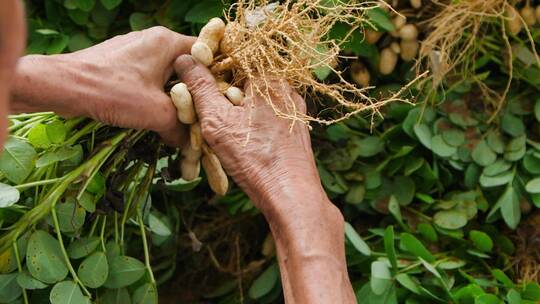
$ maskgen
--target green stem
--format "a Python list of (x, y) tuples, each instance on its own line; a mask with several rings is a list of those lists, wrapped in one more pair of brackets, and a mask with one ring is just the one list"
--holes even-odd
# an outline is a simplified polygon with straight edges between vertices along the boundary
[[(18, 247), (17, 241), (14, 241), (13, 244), (14, 253), (15, 255), (18, 269), (19, 273), (23, 271), (22, 264)], [(29, 303), (27, 294), (26, 289), (22, 288), (23, 299), (25, 304), (27, 304)]]
[(73, 136), (66, 140), (65, 144), (68, 145), (72, 145), (76, 143), (78, 139), (92, 132), (102, 126), (102, 124), (98, 122), (91, 122), (86, 125), (74, 134)]
[(107, 220), (107, 218), (105, 215), (103, 218), (100, 234), (100, 239), (102, 248), (104, 253), (106, 253), (107, 249), (106, 251), (105, 241), (104, 237), (106, 224)]
[(90, 238), (91, 237), (93, 236), (98, 223), (99, 223), (100, 216), (98, 215), (95, 220), (92, 224), (89, 234)]
[(63, 179), (61, 178), (51, 178), (53, 179), (49, 179), (32, 182), (21, 184), (14, 186), (14, 188), (21, 190), (21, 191), (26, 189), (27, 188), (44, 185), (53, 184)]
[(60, 228), (56, 212), (54, 208), (51, 211), (52, 216), (55, 230), (57, 235), (57, 238), (61, 248), (64, 258), (64, 260), (75, 283), (79, 285), (84, 293), (90, 298), (91, 298), (91, 294), (81, 282), (78, 276), (71, 263), (67, 252), (65, 248)]
[(141, 234), (143, 245), (144, 254), (145, 262), (146, 267), (149, 273), (151, 283), (155, 285), (155, 280), (152, 269), (150, 263), (149, 253), (145, 230), (146, 230), (142, 219), (142, 215), (139, 212), (137, 217), (141, 233)]
[(63, 194), (68, 187), (84, 173), (89, 171), (99, 169), (98, 164), (100, 164), (102, 159), (108, 155), (111, 151), (115, 149), (120, 142), (129, 134), (129, 131), (125, 131), (118, 134), (108, 141), (108, 143), (88, 160), (72, 171), (62, 177), (61, 182), (55, 185), (44, 198), (43, 201), (27, 212), (20, 218), (11, 230), (0, 238), (0, 252), (5, 251), (12, 243), (15, 240), (30, 227), (49, 214), (51, 210), (55, 205), (57, 201)]

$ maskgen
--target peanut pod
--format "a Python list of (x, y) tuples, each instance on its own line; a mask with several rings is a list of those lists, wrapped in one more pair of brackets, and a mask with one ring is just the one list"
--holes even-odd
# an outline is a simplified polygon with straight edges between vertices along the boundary
[(201, 128), (200, 124), (197, 122), (195, 123), (190, 125), (190, 145), (192, 149), (196, 150), (200, 150), (202, 146), (203, 139), (202, 138)]
[(193, 149), (190, 144), (189, 144), (182, 148), (181, 153), (180, 169), (182, 176), (183, 180), (189, 181), (194, 179), (198, 177), (200, 173), (200, 160), (202, 153), (201, 149), (197, 150)]
[(239, 106), (243, 104), (243, 101), (245, 96), (241, 89), (237, 87), (233, 86), (229, 86), (225, 92), (226, 97), (228, 98), (230, 102), (236, 106)]
[(221, 19), (216, 17), (211, 19), (201, 30), (196, 42), (193, 45), (191, 49), (191, 55), (200, 62), (208, 67), (214, 60), (214, 54), (218, 51), (220, 42), (223, 37), (225, 30), (225, 23)]
[(191, 124), (197, 121), (195, 110), (191, 95), (187, 87), (184, 83), (178, 83), (172, 87), (170, 93), (173, 103), (177, 110), (177, 116), (180, 122), (187, 124)]
[(220, 162), (215, 153), (212, 152), (207, 146), (203, 146), (203, 150), (202, 165), (207, 175), (208, 181), (210, 187), (216, 194), (221, 195), (225, 195), (228, 189), (228, 179), (222, 167)]

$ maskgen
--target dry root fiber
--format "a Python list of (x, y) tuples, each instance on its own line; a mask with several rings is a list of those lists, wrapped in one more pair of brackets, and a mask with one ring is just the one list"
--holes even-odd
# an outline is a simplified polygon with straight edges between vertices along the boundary
[[(540, 59), (536, 51), (534, 43), (526, 21), (517, 11), (514, 6), (519, 1), (501, 0), (465, 0), (459, 1), (437, 0), (431, 2), (434, 8), (433, 17), (427, 20), (427, 29), (429, 33), (422, 43), (419, 54), (418, 69), (424, 71), (427, 65), (431, 71), (431, 81), (434, 87), (438, 86), (447, 75), (453, 73), (461, 75), (461, 78), (469, 76), (476, 81), (485, 98), (493, 107), (492, 120), (504, 104), (513, 76), (512, 55), (512, 48), (509, 36), (516, 35), (520, 32), (526, 32), (531, 48), (540, 67)], [(509, 76), (504, 90), (500, 93), (488, 87), (473, 75), (470, 75), (476, 60), (476, 51), (484, 38), (493, 33), (503, 38), (507, 55), (507, 69)]]
[[(407, 86), (386, 100), (377, 100), (367, 95), (367, 87), (360, 88), (346, 80), (341, 73), (333, 68), (338, 59), (340, 48), (337, 42), (328, 38), (328, 33), (336, 23), (345, 23), (351, 26), (350, 35), (354, 31), (363, 30), (362, 26), (369, 23), (363, 17), (365, 11), (379, 5), (386, 5), (385, 2), (365, 1), (359, 2), (355, 1), (289, 0), (282, 3), (252, 0), (239, 0), (230, 10), (223, 39), (220, 44), (220, 54), (216, 56), (211, 69), (218, 78), (227, 71), (232, 71), (232, 84), (240, 88), (245, 81), (259, 78), (284, 80), (302, 95), (313, 100), (329, 99), (337, 103), (338, 107), (331, 106), (347, 113), (334, 120), (325, 120), (305, 114), (296, 109), (293, 101), (284, 105), (274, 105), (270, 96), (274, 93), (268, 85), (252, 80), (254, 90), (262, 95), (278, 116), (307, 123), (311, 121), (328, 124), (344, 119), (359, 112), (370, 111), (377, 114), (379, 108), (389, 102), (400, 100)], [(313, 70), (320, 67), (330, 67), (337, 76), (338, 80), (332, 83), (322, 83), (314, 77)], [(332, 3), (331, 7), (324, 3)]]
[(536, 212), (527, 218), (527, 220), (520, 225), (514, 237), (517, 249), (513, 262), (514, 268), (519, 280), (522, 282), (540, 282), (540, 212)]

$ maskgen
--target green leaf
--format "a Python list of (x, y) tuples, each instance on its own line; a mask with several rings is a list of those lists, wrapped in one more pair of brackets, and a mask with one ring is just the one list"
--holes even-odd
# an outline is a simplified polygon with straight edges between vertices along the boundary
[(370, 21), (376, 26), (377, 30), (391, 32), (395, 30), (395, 28), (389, 16), (385, 11), (378, 7), (377, 7), (367, 10), (367, 15)]
[(508, 134), (514, 137), (516, 137), (524, 134), (525, 132), (525, 126), (522, 120), (519, 118), (509, 113), (505, 113), (502, 117), (501, 122), (501, 128)]
[(431, 150), (432, 148), (432, 133), (430, 129), (427, 125), (423, 124), (418, 124), (414, 126), (414, 132), (417, 137), (422, 144), (427, 148)]
[[(525, 188), (527, 192), (536, 194), (540, 193), (540, 177), (537, 177), (527, 182)], [(1, 202), (1, 197), (0, 200)]]
[(75, 240), (69, 244), (67, 250), (68, 254), (71, 259), (77, 259), (82, 258), (92, 253), (97, 248), (100, 243), (100, 237), (86, 237), (88, 238), (83, 238)]
[(67, 133), (67, 129), (64, 124), (60, 121), (57, 120), (53, 122), (45, 125), (46, 127), (46, 133), (48, 138), (52, 143), (57, 144), (62, 144), (64, 141), (66, 137)]
[(533, 153), (527, 153), (523, 159), (523, 167), (530, 173), (534, 175), (540, 175), (540, 158), (536, 157)]
[(521, 214), (519, 198), (517, 192), (510, 185), (507, 190), (501, 198), (502, 200), (500, 205), (501, 213), (502, 217), (505, 222), (511, 229), (515, 229), (519, 223), (521, 219)]
[(375, 155), (383, 150), (384, 146), (382, 142), (379, 137), (373, 136), (369, 136), (359, 140), (354, 140), (355, 148), (353, 154), (362, 157), (370, 157)]
[(493, 242), (489, 235), (481, 231), (475, 230), (471, 230), (469, 233), (469, 237), (474, 244), (477, 249), (483, 252), (491, 252), (493, 247)]
[(108, 10), (111, 10), (115, 8), (122, 3), (122, 0), (101, 0), (102, 5)]
[(491, 165), (497, 159), (497, 155), (491, 149), (484, 140), (480, 140), (473, 150), (471, 155), (473, 160), (479, 165), (483, 167), (485, 167)]
[(462, 145), (465, 141), (465, 135), (463, 131), (455, 129), (447, 129), (449, 130), (444, 130), (441, 134), (443, 139), (447, 144), (451, 146), (458, 147)]
[(500, 132), (494, 131), (489, 131), (486, 138), (488, 146), (494, 151), (499, 154), (504, 152), (504, 144), (502, 136), (501, 136)]
[(401, 233), (400, 237), (401, 241), (401, 247), (405, 250), (409, 252), (418, 257), (422, 258), (427, 261), (431, 263), (435, 261), (434, 257), (418, 239), (409, 233)]
[(492, 187), (504, 185), (509, 184), (514, 178), (514, 173), (511, 171), (507, 171), (500, 174), (493, 176), (489, 176), (482, 174), (479, 179), (479, 182), (482, 187)]
[(89, 12), (94, 8), (96, 0), (74, 0), (75, 5), (80, 9), (83, 11), (88, 12)]
[(16, 272), (11, 274), (0, 274), (0, 301), (3, 303), (9, 303), (17, 299), (22, 293), (22, 289), (17, 283), (16, 279), (18, 275)]
[(30, 273), (35, 278), (45, 283), (51, 284), (61, 281), (67, 276), (68, 270), (64, 262), (64, 258), (58, 241), (46, 232), (42, 230), (36, 230), (30, 237), (28, 243), (28, 247), (26, 255), (27, 266)]
[(492, 272), (493, 277), (498, 281), (503, 284), (506, 288), (512, 288), (514, 287), (514, 283), (513, 282), (502, 270), (498, 269), (493, 269)]
[(43, 289), (47, 287), (48, 285), (32, 277), (27, 271), (23, 271), (23, 272), (18, 273), (16, 280), (20, 287), (29, 290), (39, 289)]
[(392, 276), (386, 262), (378, 261), (374, 261), (371, 265), (371, 276), (370, 285), (372, 290), (374, 294), (379, 295), (383, 294), (391, 287), (392, 283)]
[(444, 140), (442, 135), (437, 135), (432, 138), (431, 142), (432, 151), (436, 154), (441, 157), (449, 157), (453, 155), (457, 152), (457, 150), (456, 146), (454, 146), (447, 144)]
[(75, 232), (83, 226), (85, 219), (86, 215), (86, 211), (80, 206), (79, 206), (74, 198), (69, 198), (63, 203), (57, 203), (55, 207), (60, 229), (63, 232)]
[(412, 277), (405, 273), (401, 273), (395, 276), (396, 279), (401, 285), (409, 290), (414, 293), (419, 295), (420, 293), (420, 289), (418, 288), (419, 284), (418, 283), (414, 281)]
[(105, 288), (104, 293), (100, 299), (102, 302), (99, 303), (108, 304), (130, 304), (131, 300), (129, 292), (124, 288), (119, 288), (121, 289), (106, 289)]
[(128, 286), (140, 279), (144, 274), (146, 270), (145, 265), (137, 259), (131, 257), (125, 256), (114, 256), (109, 262), (109, 275), (104, 285), (105, 287), (110, 288), (120, 288)]
[(68, 46), (69, 50), (72, 52), (87, 48), (93, 45), (93, 42), (85, 34), (81, 33), (78, 33), (70, 37), (70, 40)]
[(89, 298), (85, 297), (79, 287), (75, 282), (71, 281), (65, 281), (58, 283), (52, 288), (49, 299), (52, 304), (90, 304), (91, 302)]
[(474, 304), (496, 304), (503, 303), (498, 297), (492, 294), (483, 294), (476, 297), (475, 300)]
[(14, 187), (6, 184), (0, 183), (0, 208), (4, 208), (9, 207), (13, 205), (19, 201), (20, 195), (19, 191)]
[(167, 190), (169, 190), (177, 192), (185, 192), (193, 190), (201, 181), (202, 180), (201, 176), (196, 178), (190, 181), (187, 181), (182, 179), (178, 179), (170, 182), (166, 182), (165, 184), (167, 188)]
[(517, 291), (514, 289), (512, 289), (508, 291), (506, 298), (508, 302), (508, 304), (521, 304), (522, 302), (521, 294)]
[(404, 176), (397, 176), (393, 183), (393, 195), (401, 206), (405, 206), (410, 204), (414, 198), (415, 190), (415, 184), (411, 177)]
[(540, 300), (540, 285), (536, 282), (530, 282), (525, 285), (523, 289), (522, 296), (525, 299), (533, 301), (537, 301)]
[(350, 189), (345, 198), (345, 201), (350, 204), (358, 205), (359, 204), (363, 201), (365, 194), (365, 186), (362, 184), (358, 184), (351, 186)]
[(36, 152), (32, 146), (21, 140), (11, 137), (9, 137), (4, 145), (4, 150), (0, 158), (0, 170), (8, 180), (16, 184), (21, 184), (28, 176), (32, 172), (34, 165), (34, 160), (36, 156)]
[(443, 210), (436, 213), (433, 218), (434, 223), (443, 228), (453, 230), (458, 229), (464, 227), (467, 223), (467, 215), (461, 212), (454, 210)]
[(268, 267), (253, 283), (250, 288), (248, 292), (250, 299), (257, 299), (261, 298), (270, 292), (273, 288), (278, 282), (279, 278), (279, 269), (277, 264), (274, 263)]
[(392, 195), (389, 200), (388, 205), (388, 209), (389, 211), (400, 224), (400, 225), (404, 226), (402, 217), (399, 203), (398, 203), (396, 198)]
[(393, 226), (389, 226), (385, 229), (384, 240), (384, 245), (385, 251), (391, 264), (393, 270), (397, 272), (398, 269), (396, 253), (394, 243), (394, 231)]
[(106, 185), (104, 176), (99, 172), (97, 172), (89, 183), (87, 188), (85, 189), (89, 192), (93, 194), (101, 194), (105, 192)]
[(47, 152), (37, 159), (36, 164), (36, 168), (44, 167), (54, 163), (70, 159), (76, 157), (79, 153), (79, 148), (75, 147), (62, 147), (55, 151)]
[(540, 123), (540, 99), (535, 102), (534, 111), (535, 116), (538, 122), (539, 121)]
[(133, 296), (133, 302), (137, 304), (157, 304), (158, 302), (158, 296), (156, 288), (154, 284), (146, 283), (141, 286), (134, 291)]
[(510, 169), (512, 165), (511, 163), (501, 159), (499, 159), (490, 165), (484, 168), (482, 174), (492, 177), (500, 174), (505, 172)]
[(370, 256), (371, 255), (371, 251), (369, 247), (356, 231), (352, 225), (351, 225), (347, 222), (345, 222), (345, 234), (346, 238), (353, 246), (356, 250), (366, 256)]
[(92, 288), (97, 288), (103, 285), (108, 277), (109, 269), (106, 255), (102, 252), (95, 252), (95, 253), (87, 257), (79, 266), (77, 273), (82, 283), (86, 286)]
[(185, 17), (185, 21), (189, 23), (195, 23), (206, 24), (211, 18), (216, 17), (221, 17), (223, 14), (224, 7), (221, 1), (208, 0), (204, 0), (199, 2), (195, 5), (186, 13)]
[(129, 22), (130, 26), (133, 31), (139, 31), (148, 28), (152, 27), (154, 25), (154, 21), (152, 16), (147, 14), (136, 12), (131, 14), (129, 18)]
[(148, 224), (151, 231), (156, 234), (162, 236), (168, 236), (172, 233), (170, 228), (157, 216), (152, 212), (149, 215), (148, 220)]
[(525, 155), (526, 151), (526, 138), (524, 135), (515, 138), (510, 141), (505, 150), (504, 157), (507, 160), (513, 162), (520, 160)]
[(417, 225), (417, 230), (422, 236), (422, 237), (431, 242), (437, 242), (438, 238), (437, 234), (435, 230), (431, 224), (427, 223), (421, 223)]
[(43, 124), (38, 124), (33, 127), (30, 130), (27, 137), (31, 145), (37, 148), (45, 149), (51, 146), (52, 144), (47, 135), (47, 126)]
[(448, 259), (443, 261), (437, 264), (437, 267), (444, 270), (448, 270), (457, 269), (462, 267), (467, 264), (466, 263), (465, 261), (455, 258), (450, 258)]

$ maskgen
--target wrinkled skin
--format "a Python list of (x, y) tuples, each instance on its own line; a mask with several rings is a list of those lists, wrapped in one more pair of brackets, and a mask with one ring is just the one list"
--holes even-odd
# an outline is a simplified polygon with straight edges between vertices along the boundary
[(173, 61), (180, 55), (188, 53), (196, 38), (179, 34), (162, 27), (154, 27), (141, 31), (133, 32), (115, 37), (95, 46), (74, 53), (48, 56), (32, 55), (21, 58), (14, 87), (12, 109), (15, 112), (53, 111), (65, 117), (84, 116), (115, 126), (139, 129), (146, 129), (158, 132), (166, 142), (172, 145), (180, 145), (183, 139), (184, 129), (177, 120), (175, 108), (162, 88), (173, 72)]
[[(268, 220), (277, 248), (286, 302), (291, 304), (342, 303), (356, 303), (348, 277), (344, 249), (344, 221), (340, 212), (328, 199), (321, 185), (312, 152), (308, 127), (301, 123), (295, 123), (291, 130), (291, 121), (279, 118), (261, 96), (253, 92), (250, 82), (244, 87), (247, 98), (242, 106), (233, 106), (218, 90), (213, 77), (206, 68), (194, 61), (191, 56), (181, 56), (176, 60), (175, 67), (180, 79), (188, 86), (193, 97), (205, 140), (218, 156), (226, 171), (247, 194)], [(268, 84), (273, 88), (272, 100), (275, 105), (283, 104), (288, 100), (294, 101), (296, 108), (305, 112), (305, 101), (283, 81), (272, 81)]]

